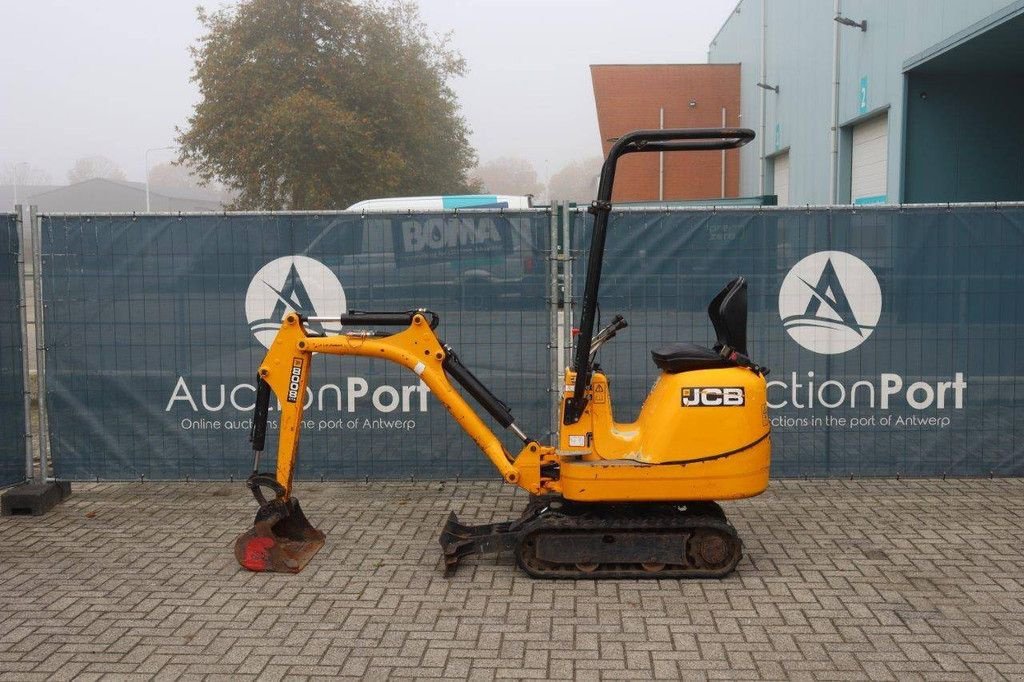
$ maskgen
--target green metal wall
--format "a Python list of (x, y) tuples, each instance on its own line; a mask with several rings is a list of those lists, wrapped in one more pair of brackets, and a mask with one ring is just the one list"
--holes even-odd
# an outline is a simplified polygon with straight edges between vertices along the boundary
[(1019, 120), (1024, 108), (1024, 77), (961, 75), (912, 75), (908, 77), (906, 163), (904, 201), (911, 203), (1020, 200), (1024, 195), (1024, 131)]

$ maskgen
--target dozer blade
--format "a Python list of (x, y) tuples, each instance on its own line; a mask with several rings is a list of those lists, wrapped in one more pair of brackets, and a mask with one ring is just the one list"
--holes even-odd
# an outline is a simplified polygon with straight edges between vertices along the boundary
[(511, 530), (512, 522), (478, 525), (460, 524), (455, 513), (451, 511), (439, 538), (445, 564), (444, 575), (448, 577), (453, 576), (461, 559), (467, 556), (513, 550), (516, 544), (516, 533)]
[(235, 555), (240, 565), (250, 571), (261, 572), (265, 571), (295, 573), (300, 572), (325, 543), (325, 534), (312, 526), (304, 514), (295, 498), (286, 501), (275, 500), (258, 510), (253, 528), (238, 536), (235, 545)]

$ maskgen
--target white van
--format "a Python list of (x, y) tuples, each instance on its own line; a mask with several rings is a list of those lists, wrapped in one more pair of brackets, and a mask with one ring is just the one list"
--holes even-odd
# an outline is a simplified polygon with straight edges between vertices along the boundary
[(347, 211), (380, 212), (417, 211), (421, 212), (440, 211), (469, 208), (488, 209), (502, 208), (512, 210), (528, 209), (532, 207), (532, 196), (496, 195), (449, 195), (447, 196), (398, 197), (363, 200), (348, 207)]
[[(534, 245), (544, 238), (533, 233), (539, 227), (547, 229), (547, 221), (537, 221), (538, 215), (515, 213), (530, 208), (530, 196), (492, 195), (400, 197), (365, 200), (352, 205), (345, 211), (356, 215), (339, 219), (336, 229), (324, 231), (315, 243), (316, 249), (331, 255), (324, 262), (344, 280), (350, 303), (384, 298), (391, 304), (401, 300), (403, 305), (422, 304), (423, 292), (461, 303), (464, 308), (487, 308), (499, 300), (524, 306), (542, 305), (544, 300), (544, 255)], [(477, 212), (469, 211), (452, 214), (453, 209), (490, 209)], [(355, 307), (371, 305), (359, 302)], [(333, 238), (342, 240), (332, 245)]]

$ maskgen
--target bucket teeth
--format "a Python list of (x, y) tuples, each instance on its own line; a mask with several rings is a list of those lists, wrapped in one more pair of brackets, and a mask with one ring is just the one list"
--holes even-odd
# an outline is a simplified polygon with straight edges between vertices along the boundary
[(286, 500), (276, 499), (259, 509), (253, 527), (238, 537), (235, 543), (235, 555), (240, 565), (251, 571), (296, 573), (302, 570), (325, 543), (325, 535), (311, 525), (295, 498)]

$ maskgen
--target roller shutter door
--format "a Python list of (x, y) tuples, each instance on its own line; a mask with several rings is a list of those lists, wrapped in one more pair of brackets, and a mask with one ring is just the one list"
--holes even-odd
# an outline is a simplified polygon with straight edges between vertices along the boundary
[(888, 143), (887, 116), (883, 115), (853, 126), (852, 139), (851, 200), (855, 204), (887, 203), (887, 151)]
[(787, 152), (772, 157), (773, 191), (777, 197), (778, 205), (782, 206), (789, 205), (790, 167), (789, 160), (789, 153)]

